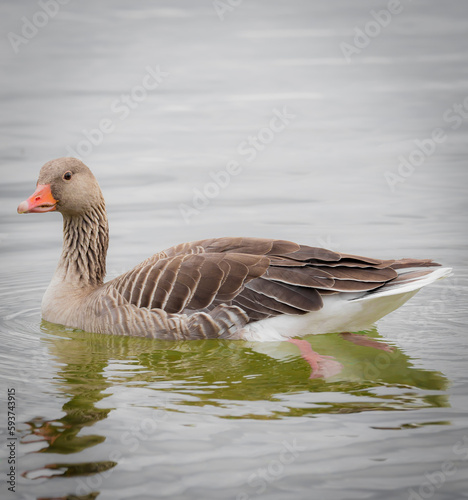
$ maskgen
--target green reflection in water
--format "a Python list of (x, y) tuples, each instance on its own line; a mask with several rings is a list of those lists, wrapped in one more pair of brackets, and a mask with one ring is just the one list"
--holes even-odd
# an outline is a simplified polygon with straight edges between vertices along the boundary
[[(106, 418), (112, 408), (97, 408), (96, 404), (112, 392), (113, 387), (124, 386), (134, 406), (158, 408), (166, 411), (189, 412), (198, 409), (225, 418), (273, 419), (329, 413), (350, 413), (378, 410), (398, 410), (449, 406), (444, 390), (449, 383), (442, 373), (414, 367), (408, 356), (395, 347), (389, 352), (353, 344), (337, 334), (311, 336), (307, 338), (313, 349), (323, 355), (332, 356), (343, 365), (342, 372), (328, 379), (310, 379), (311, 367), (301, 356), (297, 347), (289, 342), (255, 343), (232, 341), (203, 341), (169, 342), (138, 338), (109, 336), (76, 331), (42, 321), (41, 328), (47, 335), (44, 339), (57, 366), (57, 392), (70, 399), (63, 407), (65, 416), (55, 421), (34, 420), (30, 422), (31, 433), (42, 436), (47, 445), (40, 452), (66, 454), (76, 453), (105, 441), (105, 436), (93, 435), (78, 436), (80, 430)], [(42, 470), (51, 470), (51, 476), (76, 476), (93, 474), (115, 467), (115, 462), (94, 462), (77, 464), (63, 463), (48, 464)], [(132, 391), (134, 387), (147, 389), (164, 397), (132, 400)], [(379, 341), (378, 331), (365, 332), (368, 337)]]
[[(443, 407), (448, 405), (446, 394), (438, 392), (447, 388), (447, 379), (439, 372), (414, 367), (408, 356), (396, 347), (390, 352), (353, 344), (336, 334), (311, 336), (307, 338), (313, 349), (321, 354), (332, 356), (343, 365), (343, 371), (328, 379), (310, 379), (311, 368), (300, 355), (297, 347), (287, 342), (257, 343), (209, 340), (200, 341), (170, 342), (128, 337), (117, 337), (67, 330), (43, 321), (43, 330), (56, 336), (49, 336), (50, 350), (61, 366), (58, 374), (61, 390), (73, 396), (63, 409), (68, 415), (61, 420), (65, 423), (83, 426), (106, 417), (108, 410), (96, 409), (94, 404), (103, 398), (102, 391), (113, 385), (122, 385), (144, 387), (177, 395), (192, 395), (189, 402), (184, 397), (181, 405), (202, 406), (206, 404), (221, 406), (225, 403), (240, 401), (284, 401), (288, 395), (302, 394), (303, 408), (291, 408), (282, 415), (356, 411), (374, 409), (385, 410), (426, 407)], [(366, 333), (368, 337), (379, 340), (376, 329)], [(177, 409), (177, 397), (172, 397), (173, 409)]]
[[(98, 435), (78, 435), (82, 429), (107, 418), (112, 408), (97, 408), (96, 404), (112, 393), (112, 387), (124, 386), (134, 406), (150, 407), (165, 411), (188, 412), (199, 411), (225, 418), (273, 419), (329, 413), (350, 413), (378, 410), (383, 411), (449, 406), (444, 390), (448, 384), (447, 379), (439, 372), (414, 367), (408, 356), (395, 347), (389, 352), (354, 344), (337, 334), (311, 336), (307, 338), (313, 349), (323, 355), (333, 356), (344, 367), (340, 373), (328, 379), (310, 379), (311, 367), (301, 356), (297, 347), (289, 342), (255, 343), (232, 341), (205, 341), (169, 342), (138, 338), (98, 335), (69, 329), (43, 321), (40, 328), (47, 335), (44, 339), (57, 366), (57, 391), (68, 399), (63, 408), (65, 416), (54, 421), (35, 419), (30, 422), (31, 434), (39, 435), (47, 445), (39, 452), (66, 454), (77, 453), (103, 442), (106, 437)], [(87, 463), (52, 463), (24, 474), (26, 478), (83, 476), (96, 474), (113, 468), (117, 463), (96, 461)], [(162, 397), (132, 400), (132, 389), (144, 388)], [(369, 338), (380, 341), (378, 331), (365, 332)]]
[[(96, 422), (106, 418), (110, 409), (95, 408), (95, 404), (105, 397), (101, 392), (110, 385), (102, 373), (108, 361), (99, 354), (95, 355), (91, 350), (84, 351), (76, 349), (65, 349), (60, 360), (58, 360), (61, 365), (57, 375), (60, 382), (60, 392), (65, 396), (70, 398), (68, 402), (63, 405), (63, 411), (67, 414), (57, 421), (51, 422), (38, 418), (28, 422), (34, 434), (42, 437), (49, 445), (40, 451), (65, 454), (74, 453), (98, 444), (103, 441), (105, 437), (94, 435), (76, 436), (83, 427), (92, 425)], [(65, 338), (57, 339), (58, 343), (69, 342)], [(58, 328), (54, 324), (54, 329)]]

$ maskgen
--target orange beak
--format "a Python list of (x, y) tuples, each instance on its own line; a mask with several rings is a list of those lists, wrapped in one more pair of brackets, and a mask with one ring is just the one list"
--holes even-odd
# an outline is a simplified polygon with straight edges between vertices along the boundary
[(56, 210), (56, 204), (58, 201), (52, 196), (50, 184), (42, 185), (38, 184), (36, 190), (28, 199), (24, 201), (18, 206), (17, 211), (19, 214), (28, 213), (38, 213), (54, 211)]

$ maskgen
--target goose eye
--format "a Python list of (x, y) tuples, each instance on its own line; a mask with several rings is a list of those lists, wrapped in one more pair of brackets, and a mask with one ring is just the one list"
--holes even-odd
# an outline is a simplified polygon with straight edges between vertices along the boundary
[(68, 181), (69, 180), (70, 180), (72, 176), (72, 172), (70, 171), (68, 171), (63, 174), (63, 179)]

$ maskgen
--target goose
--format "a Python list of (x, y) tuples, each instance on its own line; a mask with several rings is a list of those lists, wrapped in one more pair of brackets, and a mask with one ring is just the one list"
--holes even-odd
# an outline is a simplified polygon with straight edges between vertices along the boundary
[(41, 167), (35, 192), (18, 206), (18, 214), (60, 212), (63, 218), (63, 249), (55, 272), (42, 300), (42, 318), (49, 322), (94, 333), (135, 336), (169, 340), (214, 339), (232, 339), (252, 341), (280, 341), (311, 334), (362, 331), (403, 304), (424, 286), (448, 275), (452, 272), (429, 259), (409, 258), (390, 260), (363, 257), (299, 244), (287, 240), (245, 237), (223, 237), (183, 243), (157, 253), (115, 279), (105, 282), (107, 252), (109, 239), (108, 224), (103, 194), (93, 173), (83, 162), (75, 158), (67, 157), (49, 161)]

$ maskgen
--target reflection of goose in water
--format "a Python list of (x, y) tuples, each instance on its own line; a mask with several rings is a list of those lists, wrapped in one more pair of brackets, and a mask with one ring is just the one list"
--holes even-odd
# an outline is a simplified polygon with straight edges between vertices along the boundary
[[(309, 336), (306, 341), (325, 355), (333, 357), (342, 367), (341, 373), (326, 379), (310, 379), (311, 367), (303, 360), (295, 346), (286, 342), (261, 343), (257, 342), (237, 342), (225, 340), (189, 341), (174, 342), (73, 332), (64, 333), (62, 328), (43, 321), (43, 330), (60, 333), (60, 337), (51, 337), (50, 350), (57, 361), (64, 364), (58, 375), (63, 380), (68, 392), (68, 378), (72, 381), (79, 376), (81, 365), (84, 371), (83, 380), (90, 380), (91, 387), (109, 387), (115, 384), (128, 386), (128, 392), (135, 385), (159, 390), (191, 395), (195, 405), (208, 401), (240, 401), (273, 400), (282, 395), (300, 392), (335, 392), (354, 393), (364, 388), (368, 389), (370, 397), (372, 389), (383, 387), (394, 388), (395, 407), (401, 408), (400, 393), (402, 388), (429, 391), (437, 391), (445, 389), (448, 380), (439, 372), (415, 368), (409, 357), (394, 346), (390, 347), (384, 344), (388, 350), (378, 350), (373, 347), (357, 345), (335, 334)], [(414, 406), (426, 406), (425, 394), (417, 391), (414, 395)], [(438, 394), (428, 405), (447, 406), (445, 395)], [(379, 344), (378, 332), (374, 330), (367, 333), (367, 337)], [(89, 388), (71, 385), (81, 391), (94, 394)], [(385, 406), (392, 407), (392, 400), (386, 400)], [(376, 409), (382, 404), (376, 395)], [(172, 409), (179, 410), (179, 405), (174, 403)], [(182, 397), (181, 406), (185, 403)]]
[[(175, 340), (224, 338), (261, 341), (275, 341), (315, 333), (360, 331), (403, 304), (422, 287), (450, 274), (450, 269), (433, 269), (437, 264), (428, 259), (382, 260), (334, 252), (281, 240), (250, 238), (220, 238), (181, 244), (151, 257), (132, 270), (105, 284), (108, 225), (103, 195), (95, 177), (81, 161), (73, 158), (61, 158), (46, 163), (40, 171), (37, 189), (31, 197), (18, 206), (18, 213), (61, 212), (64, 220), (63, 252), (56, 271), (42, 302), (42, 315), (45, 320), (92, 332)], [(315, 356), (310, 347), (304, 356), (320, 369), (326, 359)]]
[[(106, 418), (111, 410), (107, 408), (97, 408), (96, 404), (106, 396), (102, 392), (111, 385), (102, 373), (108, 363), (108, 359), (95, 355), (91, 349), (87, 349), (85, 355), (77, 350), (71, 350), (67, 352), (67, 339), (61, 339), (62, 347), (59, 362), (64, 364), (58, 372), (60, 388), (69, 399), (62, 408), (65, 415), (59, 419), (51, 421), (38, 417), (26, 422), (30, 429), (29, 433), (23, 437), (22, 443), (33, 443), (40, 446), (39, 452), (48, 454), (73, 455), (104, 442), (105, 437), (100, 435), (92, 434), (79, 435), (83, 428), (89, 427)], [(29, 479), (37, 479), (55, 476), (79, 476), (93, 474), (105, 471), (115, 466), (116, 462), (106, 461), (96, 461), (84, 463), (75, 463), (71, 459), (69, 463), (48, 463), (39, 469), (27, 471), (22, 475)]]
[[(399, 410), (448, 406), (447, 396), (439, 392), (447, 388), (447, 379), (439, 372), (415, 368), (409, 357), (396, 348), (383, 344), (383, 350), (353, 343), (335, 334), (309, 336), (306, 341), (325, 355), (333, 357), (343, 368), (339, 374), (327, 379), (310, 379), (310, 366), (300, 356), (295, 345), (285, 342), (260, 343), (217, 340), (168, 342), (132, 337), (108, 336), (68, 330), (43, 321), (41, 330), (48, 335), (44, 341), (57, 365), (56, 381), (58, 390), (69, 399), (63, 406), (64, 416), (51, 422), (38, 418), (29, 421), (30, 431), (23, 439), (27, 442), (41, 437), (42, 447), (39, 452), (71, 456), (68, 460), (51, 463), (47, 459), (39, 469), (36, 461), (24, 475), (29, 479), (54, 476), (87, 476), (113, 468), (117, 463), (106, 460), (76, 463), (71, 457), (75, 454), (103, 443), (105, 436), (80, 431), (106, 419), (116, 401), (120, 406), (120, 388), (124, 389), (125, 405), (148, 407), (167, 412), (195, 412), (229, 418), (275, 419), (287, 416), (304, 416), (322, 413), (351, 413), (376, 410)], [(374, 330), (366, 333), (371, 342), (379, 343), (378, 332)], [(109, 457), (94, 453), (101, 458)]]

